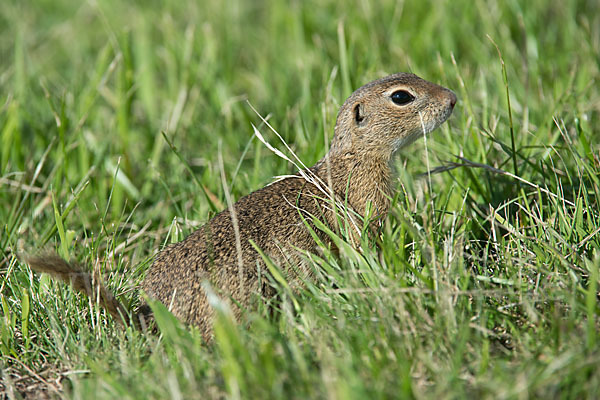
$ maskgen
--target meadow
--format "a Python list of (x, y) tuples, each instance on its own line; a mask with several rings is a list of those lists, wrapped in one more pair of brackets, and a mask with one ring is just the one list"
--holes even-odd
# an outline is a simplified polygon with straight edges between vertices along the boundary
[[(600, 3), (596, 0), (313, 1), (242, 1), (5, 0), (0, 9), (0, 398), (142, 399), (271, 398), (494, 398), (595, 398), (600, 391), (600, 143)], [(165, 308), (155, 307), (159, 334), (120, 328), (95, 302), (45, 275), (33, 274), (21, 255), (49, 249), (98, 273), (127, 306), (134, 309), (142, 301), (137, 288), (158, 249), (181, 240), (226, 206), (226, 190), (236, 199), (271, 182), (274, 176), (295, 173), (294, 166), (275, 154), (253, 135), (253, 123), (270, 144), (290, 155), (283, 142), (260, 120), (263, 116), (304, 163), (310, 166), (326, 153), (339, 107), (352, 91), (368, 81), (399, 71), (411, 72), (454, 90), (459, 99), (451, 119), (439, 129), (397, 154), (397, 192), (381, 235), (356, 251), (341, 237), (334, 238), (341, 252), (310, 256), (317, 277), (298, 292), (290, 292), (283, 283), (278, 290), (288, 301), (280, 307), (259, 306), (235, 324), (224, 311), (216, 321), (214, 342), (206, 345), (195, 330), (179, 323)]]

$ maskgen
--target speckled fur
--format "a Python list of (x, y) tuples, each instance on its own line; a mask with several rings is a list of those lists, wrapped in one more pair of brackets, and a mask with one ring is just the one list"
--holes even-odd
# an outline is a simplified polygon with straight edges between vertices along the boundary
[[(262, 258), (253, 246), (252, 242), (281, 267), (293, 286), (310, 275), (297, 250), (318, 251), (316, 244), (304, 222), (317, 218), (335, 229), (337, 220), (327, 193), (362, 216), (369, 202), (375, 216), (383, 217), (387, 214), (392, 193), (392, 178), (391, 159), (396, 150), (437, 127), (450, 116), (457, 97), (449, 90), (426, 81), (412, 74), (399, 73), (369, 83), (355, 91), (345, 102), (339, 112), (330, 150), (326, 156), (304, 173), (309, 179), (299, 175), (282, 179), (242, 198), (230, 209), (224, 210), (181, 242), (168, 246), (158, 254), (141, 287), (148, 296), (163, 303), (181, 320), (199, 327), (207, 341), (211, 338), (214, 313), (206, 295), (206, 284), (228, 303), (235, 317), (239, 318), (243, 309), (251, 306), (252, 297), (269, 296), (273, 294), (265, 279), (259, 280), (259, 271), (266, 272)], [(411, 103), (401, 106), (394, 104), (389, 96), (396, 90), (407, 90), (416, 98)], [(330, 244), (328, 237), (316, 228), (316, 232), (325, 244)]]

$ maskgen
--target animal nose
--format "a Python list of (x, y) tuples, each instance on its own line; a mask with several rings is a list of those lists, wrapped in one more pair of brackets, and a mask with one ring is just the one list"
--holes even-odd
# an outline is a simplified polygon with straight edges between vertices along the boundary
[(450, 91), (450, 102), (451, 108), (455, 108), (454, 107), (457, 101), (457, 96), (453, 93), (455, 92)]

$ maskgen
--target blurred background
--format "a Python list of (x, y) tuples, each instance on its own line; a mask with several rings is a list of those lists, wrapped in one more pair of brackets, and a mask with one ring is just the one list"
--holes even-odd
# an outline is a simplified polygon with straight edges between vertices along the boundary
[[(0, 9), (0, 92), (4, 97), (0, 111), (1, 174), (19, 182), (30, 178), (44, 151), (50, 150), (42, 175), (52, 175), (52, 185), (60, 200), (90, 171), (91, 189), (84, 191), (82, 199), (95, 202), (99, 210), (110, 208), (114, 217), (139, 202), (151, 208), (169, 193), (182, 208), (196, 207), (195, 216), (204, 215), (204, 202), (190, 199), (185, 166), (171, 153), (163, 131), (211, 192), (220, 192), (215, 154), (221, 150), (228, 174), (234, 174), (233, 191), (237, 195), (262, 186), (272, 175), (290, 172), (292, 167), (252, 139), (251, 123), (261, 123), (246, 101), (266, 118), (309, 166), (325, 154), (339, 104), (355, 89), (370, 80), (399, 71), (409, 71), (453, 89), (460, 99), (449, 135), (437, 134), (433, 146), (439, 146), (445, 159), (461, 151), (482, 162), (481, 129), (495, 132), (498, 124), (507, 124), (506, 97), (496, 42), (506, 61), (518, 144), (525, 144), (533, 134), (556, 141), (557, 132), (548, 132), (553, 117), (598, 121), (598, 91), (594, 82), (598, 75), (599, 6), (597, 1), (349, 1), (143, 1), (32, 1), (6, 1)], [(81, 216), (92, 227), (98, 213)], [(12, 203), (16, 194), (3, 192), (3, 202)], [(156, 209), (170, 218), (172, 207)], [(112, 206), (105, 203), (112, 188)], [(116, 187), (111, 184), (114, 176), (120, 176)], [(98, 189), (103, 196), (89, 196)]]
[[(212, 389), (212, 397), (263, 397), (267, 393), (288, 397), (296, 389), (306, 397), (391, 396), (476, 397), (585, 397), (600, 386), (597, 367), (599, 233), (600, 1), (594, 0), (239, 1), (3, 0), (0, 11), (0, 354), (14, 381), (30, 367), (51, 382), (63, 371), (84, 371), (85, 384), (71, 376), (78, 394), (102, 389), (107, 397), (135, 391), (139, 397), (176, 398), (173, 381), (191, 398)], [(208, 351), (196, 340), (167, 337), (166, 344), (147, 345), (154, 339), (122, 332), (86, 300), (45, 277), (37, 278), (15, 256), (22, 250), (49, 248), (99, 268), (111, 288), (126, 301), (137, 304), (136, 288), (152, 255), (165, 243), (180, 240), (226, 206), (222, 176), (236, 199), (271, 182), (273, 176), (294, 173), (294, 167), (268, 150), (253, 134), (252, 123), (279, 150), (285, 147), (257, 114), (264, 116), (307, 166), (325, 155), (340, 104), (361, 84), (403, 70), (452, 89), (460, 98), (451, 119), (434, 134), (402, 151), (397, 160), (398, 194), (377, 250), (370, 249), (362, 259), (341, 258), (342, 269), (361, 272), (336, 282), (337, 287), (359, 287), (357, 293), (331, 294), (329, 279), (302, 296), (302, 317), (289, 316), (273, 321), (264, 309), (250, 333), (223, 337), (216, 352)], [(435, 168), (442, 172), (423, 180), (421, 174)], [(331, 258), (328, 271), (338, 271), (337, 258)]]

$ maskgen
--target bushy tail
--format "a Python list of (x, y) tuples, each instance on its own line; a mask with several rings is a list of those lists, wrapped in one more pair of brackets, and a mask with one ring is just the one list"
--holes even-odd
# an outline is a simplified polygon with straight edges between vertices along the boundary
[(75, 263), (70, 263), (55, 254), (48, 254), (41, 256), (28, 256), (24, 259), (34, 271), (47, 273), (56, 277), (66, 282), (70, 282), (74, 289), (81, 292), (94, 299), (98, 299), (99, 304), (121, 324), (126, 326), (131, 325), (138, 329), (146, 329), (146, 322), (150, 314), (149, 307), (144, 306), (137, 312), (130, 313), (103, 284), (99, 276), (90, 273), (83, 270), (79, 264)]

